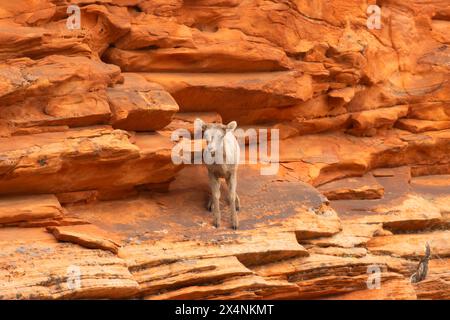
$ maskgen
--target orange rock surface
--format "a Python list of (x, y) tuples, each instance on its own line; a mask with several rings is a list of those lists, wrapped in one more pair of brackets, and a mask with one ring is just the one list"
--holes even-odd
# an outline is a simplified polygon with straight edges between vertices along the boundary
[[(377, 1), (332, 1), (139, 0), (75, 1), (59, 0), (20, 0), (0, 2), (0, 299), (136, 298), (143, 299), (449, 299), (450, 151), (450, 13), (447, 0), (382, 0), (380, 29), (367, 28), (367, 7)], [(203, 165), (176, 165), (172, 160), (172, 132), (180, 128), (192, 133), (197, 116), (210, 123), (236, 121), (243, 130), (279, 129), (279, 171), (273, 176), (260, 175), (260, 164), (241, 165), (237, 185), (242, 205), (239, 231), (230, 230), (227, 201), (221, 200), (223, 226), (217, 230), (211, 226), (211, 215), (205, 208), (209, 190), (206, 173)], [(420, 283), (409, 282), (428, 241), (431, 251), (428, 277)], [(80, 7), (80, 28), (70, 29), (66, 23), (75, 17), (66, 12), (70, 3)], [(376, 266), (381, 274), (381, 289), (368, 288), (369, 269)], [(241, 137), (251, 147), (251, 137)]]

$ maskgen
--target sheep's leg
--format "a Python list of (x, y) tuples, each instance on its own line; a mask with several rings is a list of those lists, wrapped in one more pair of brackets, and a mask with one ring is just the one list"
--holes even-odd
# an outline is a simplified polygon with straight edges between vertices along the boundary
[[(240, 211), (241, 206), (240, 205), (240, 199), (236, 191), (235, 196), (235, 207), (236, 211)], [(230, 183), (228, 178), (227, 183), (227, 185), (230, 191)], [(231, 200), (229, 200), (229, 204), (231, 208)]]
[(209, 181), (211, 189), (212, 194), (211, 198), (213, 215), (214, 215), (214, 219), (213, 224), (217, 229), (220, 225), (220, 218), (221, 218), (219, 202), (220, 198), (220, 180), (215, 177), (211, 175), (209, 177)]
[(207, 204), (207, 210), (211, 212), (212, 210), (212, 205), (213, 201), (212, 198), (213, 200), (212, 196), (209, 196)]
[(229, 201), (231, 209), (232, 227), (235, 231), (238, 227), (238, 219), (236, 209), (236, 200), (237, 196), (236, 191), (236, 183), (237, 185), (236, 178), (236, 174), (232, 173), (230, 177), (227, 181), (229, 192)]

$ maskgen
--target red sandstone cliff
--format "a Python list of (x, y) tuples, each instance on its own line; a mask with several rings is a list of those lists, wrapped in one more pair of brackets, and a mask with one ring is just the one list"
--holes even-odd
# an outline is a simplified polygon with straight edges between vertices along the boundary
[[(450, 8), (448, 0), (385, 0), (381, 1), (207, 0), (0, 0), (0, 298), (140, 298), (157, 299), (224, 298), (440, 299), (450, 299), (450, 31)], [(256, 166), (244, 166), (240, 171), (238, 191), (242, 198), (241, 229), (235, 232), (226, 224), (215, 230), (204, 206), (208, 191), (206, 174), (202, 166), (176, 166), (171, 159), (170, 131), (182, 127), (191, 128), (194, 117), (226, 122), (234, 120), (244, 127), (280, 129), (280, 169), (277, 176), (260, 176)], [(412, 285), (409, 280), (424, 252), (425, 242), (430, 243), (432, 255), (427, 280)], [(368, 30), (366, 9), (373, 3), (381, 7), (381, 29)], [(67, 29), (68, 5), (75, 4), (81, 9), (81, 29)], [(381, 290), (367, 289), (368, 268), (375, 265), (381, 269)], [(78, 288), (67, 286), (68, 269), (75, 267), (81, 274)]]

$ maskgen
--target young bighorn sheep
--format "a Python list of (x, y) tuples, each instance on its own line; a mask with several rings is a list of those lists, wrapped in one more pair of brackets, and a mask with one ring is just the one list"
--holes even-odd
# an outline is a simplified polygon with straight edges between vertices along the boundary
[(219, 204), (220, 196), (220, 178), (225, 178), (228, 187), (229, 197), (229, 203), (231, 208), (232, 228), (237, 230), (238, 226), (238, 220), (237, 213), (240, 209), (240, 200), (236, 192), (237, 180), (237, 172), (240, 156), (240, 150), (238, 142), (233, 133), (237, 126), (237, 124), (234, 120), (226, 125), (213, 123), (205, 123), (200, 119), (196, 119), (197, 123), (201, 126), (204, 138), (207, 144), (206, 150), (204, 152), (204, 159), (207, 165), (210, 189), (211, 187), (211, 196), (208, 202), (207, 209), (213, 212), (214, 216), (214, 226), (219, 228), (221, 216)]

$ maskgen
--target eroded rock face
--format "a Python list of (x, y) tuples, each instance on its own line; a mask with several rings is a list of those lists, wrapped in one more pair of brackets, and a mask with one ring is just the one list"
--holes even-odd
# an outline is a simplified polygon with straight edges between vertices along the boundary
[(8, 197), (0, 199), (0, 224), (9, 224), (32, 220), (59, 218), (63, 215), (63, 210), (55, 195), (34, 195), (36, 196)]
[[(1, 234), (0, 241), (3, 250), (0, 263), (2, 267), (0, 273), (2, 280), (0, 287), (0, 295), (2, 299), (32, 299), (107, 298), (122, 298), (134, 296), (138, 289), (138, 284), (132, 277), (124, 261), (116, 257), (113, 253), (99, 249), (93, 250), (85, 249), (79, 246), (57, 242), (51, 234), (46, 233), (44, 229), (23, 229), (8, 228), (0, 230)], [(66, 280), (74, 274), (73, 282)], [(82, 278), (80, 283), (77, 279), (78, 274)]]
[(0, 112), (0, 117), (15, 127), (26, 127), (55, 125), (84, 126), (107, 123), (110, 115), (109, 105), (106, 99), (106, 87), (113, 84), (120, 76), (120, 69), (115, 66), (107, 65), (100, 61), (96, 61), (85, 57), (69, 57), (58, 55), (53, 55), (37, 60), (26, 58), (4, 61), (1, 66), (2, 87), (0, 100), (2, 104)]
[(179, 167), (174, 165), (171, 159), (171, 152), (172, 144), (168, 138), (156, 133), (149, 133), (136, 135), (132, 144), (129, 133), (107, 127), (95, 128), (21, 136), (9, 138), (2, 138), (1, 148), (1, 185), (0, 189), (2, 194), (46, 193), (61, 193), (86, 190), (109, 190), (129, 188), (139, 185), (166, 182), (172, 178)]
[[(81, 12), (80, 29), (69, 29), (67, 7), (74, 2), (65, 0), (1, 1), (0, 12), (0, 299), (106, 298), (187, 299), (281, 299), (292, 298), (363, 299), (448, 299), (450, 195), (450, 14), (447, 1), (382, 1), (381, 29), (367, 29), (366, 1), (237, 1), (127, 0), (75, 1)], [(240, 230), (213, 229), (204, 206), (208, 196), (207, 176), (200, 166), (187, 168), (173, 163), (171, 133), (180, 128), (193, 132), (193, 122), (198, 116), (209, 122), (236, 121), (244, 129), (280, 129), (280, 170), (276, 176), (260, 176), (257, 166), (241, 166), (238, 189), (243, 204)], [(428, 278), (416, 285), (409, 282), (428, 241), (432, 251)], [(381, 291), (367, 288), (368, 269), (377, 265), (382, 275)], [(67, 279), (75, 266), (83, 276), (79, 287), (68, 286)]]
[(133, 131), (155, 131), (163, 128), (171, 122), (173, 114), (179, 110), (178, 106), (172, 96), (161, 87), (153, 83), (147, 82), (146, 79), (138, 74), (130, 74), (124, 74), (124, 83), (108, 89), (107, 93), (112, 115), (111, 120), (111, 125), (115, 128)]

